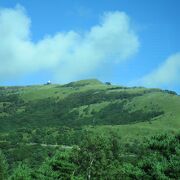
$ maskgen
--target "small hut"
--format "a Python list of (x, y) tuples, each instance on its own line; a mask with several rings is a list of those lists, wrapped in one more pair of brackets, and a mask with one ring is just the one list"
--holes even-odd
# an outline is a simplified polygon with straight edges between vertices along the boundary
[(50, 80), (48, 81), (47, 82), (45, 85), (49, 85), (52, 84)]

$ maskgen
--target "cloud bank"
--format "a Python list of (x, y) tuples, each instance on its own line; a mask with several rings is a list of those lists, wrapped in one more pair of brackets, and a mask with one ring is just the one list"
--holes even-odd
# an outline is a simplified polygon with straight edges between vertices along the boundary
[(180, 52), (177, 53), (172, 55), (166, 59), (164, 63), (152, 72), (150, 74), (146, 75), (137, 82), (139, 84), (150, 87), (167, 87), (180, 86)]
[(54, 77), (60, 82), (64, 82), (73, 80), (80, 78), (101, 66), (108, 61), (112, 62), (120, 63), (134, 55), (138, 51), (139, 43), (138, 38), (131, 25), (129, 17), (123, 12), (115, 11), (117, 12), (107, 12), (103, 14), (98, 25), (93, 26), (87, 31), (83, 33), (79, 33), (72, 30), (65, 32), (60, 32), (53, 35), (46, 36), (35, 43), (31, 38), (31, 32), (30, 28), (31, 24), (31, 20), (27, 15), (23, 7), (19, 6), (12, 9), (4, 8), (0, 9), (0, 80), (3, 81), (16, 77), (17, 78), (29, 74), (47, 69), (52, 71)]

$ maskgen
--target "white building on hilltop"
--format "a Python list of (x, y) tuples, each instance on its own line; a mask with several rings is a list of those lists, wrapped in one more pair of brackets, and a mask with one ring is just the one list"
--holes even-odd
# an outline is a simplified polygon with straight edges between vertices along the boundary
[(52, 84), (50, 80), (48, 81), (47, 82), (45, 85), (49, 85)]

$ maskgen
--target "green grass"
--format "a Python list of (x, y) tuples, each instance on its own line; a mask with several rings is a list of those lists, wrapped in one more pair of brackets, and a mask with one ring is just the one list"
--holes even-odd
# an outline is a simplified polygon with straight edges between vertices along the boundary
[[(137, 97), (134, 98), (133, 101), (128, 104), (128, 108), (133, 110), (138, 109), (142, 109), (147, 110), (148, 108), (152, 108), (156, 105), (162, 109), (164, 110), (165, 114), (156, 118), (151, 121), (151, 123), (147, 122), (141, 122), (134, 124), (125, 125), (107, 126), (98, 126), (94, 128), (94, 131), (104, 133), (109, 133), (110, 131), (114, 131), (118, 133), (123, 139), (136, 138), (142, 138), (146, 136), (152, 136), (152, 135), (164, 132), (180, 132), (180, 97), (169, 94), (162, 93), (158, 92), (159, 93), (152, 93)], [(146, 109), (143, 107), (147, 106)], [(135, 104), (135, 107), (132, 105)]]
[[(136, 95), (133, 99), (128, 100), (124, 108), (131, 112), (138, 110), (145, 112), (158, 109), (164, 111), (164, 114), (154, 118), (155, 119), (151, 119), (151, 124), (149, 121), (132, 124), (122, 125), (107, 125), (97, 126), (93, 129), (96, 131), (103, 132), (107, 132), (111, 130), (116, 131), (123, 137), (139, 137), (148, 135), (164, 131), (179, 131), (180, 127), (180, 96), (170, 94), (164, 92), (159, 89), (136, 88), (128, 88), (120, 86), (112, 85), (107, 85), (99, 81), (94, 79), (90, 80), (83, 80), (75, 82), (70, 83), (66, 85), (50, 84), (52, 85), (40, 85), (21, 87), (18, 88), (16, 87), (6, 88), (8, 89), (4, 91), (8, 94), (19, 94), (19, 97), (26, 102), (34, 102), (45, 99), (49, 98), (54, 99), (58, 102), (59, 100), (64, 99), (71, 94), (78, 93), (80, 94), (92, 90), (96, 93), (106, 92), (104, 93), (109, 94), (114, 92), (119, 93), (126, 93), (130, 95), (134, 94)], [(92, 111), (98, 112), (112, 103), (121, 102), (121, 99), (107, 100), (105, 99), (100, 102), (88, 105), (84, 105), (70, 109), (69, 112), (76, 110), (79, 112), (79, 116), (84, 117), (88, 117), (93, 118)], [(21, 106), (17, 108), (16, 112), (19, 113), (23, 112), (25, 106)], [(6, 115), (7, 113), (1, 111), (0, 116)], [(2, 101), (0, 104), (0, 108), (2, 108)], [(38, 114), (42, 114), (43, 112), (38, 112)]]

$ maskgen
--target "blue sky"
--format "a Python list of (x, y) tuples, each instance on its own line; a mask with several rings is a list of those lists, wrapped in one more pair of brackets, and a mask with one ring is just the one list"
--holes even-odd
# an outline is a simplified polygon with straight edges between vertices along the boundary
[(100, 0), (96, 1), (92, 0), (79, 0), (75, 1), (71, 0), (62, 1), (56, 0), (51, 1), (35, 0), (28, 1), (22, 0), (0, 0), (0, 42), (0, 61), (1, 65), (0, 70), (0, 85), (17, 85), (36, 84), (43, 83), (50, 79), (54, 82), (64, 83), (76, 80), (90, 78), (97, 78), (103, 81), (110, 81), (116, 84), (138, 86), (156, 87), (175, 90), (180, 93), (180, 23), (179, 19), (180, 15), (180, 0), (151, 0), (147, 1), (141, 0)]

